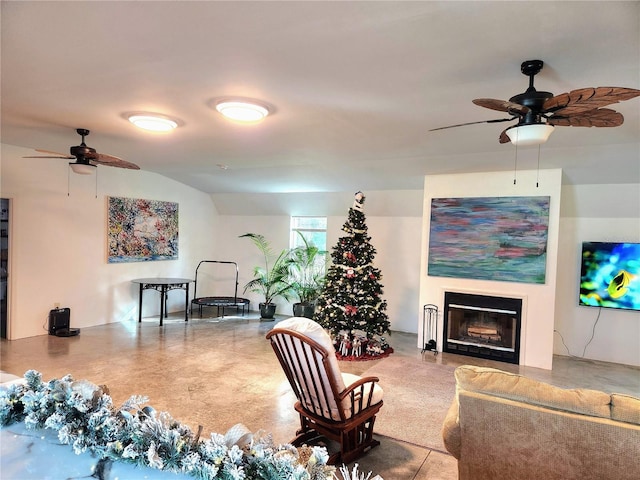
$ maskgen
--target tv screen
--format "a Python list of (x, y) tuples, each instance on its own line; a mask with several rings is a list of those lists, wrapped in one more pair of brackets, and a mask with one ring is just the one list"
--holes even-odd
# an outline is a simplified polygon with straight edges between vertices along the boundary
[(583, 242), (582, 247), (579, 304), (585, 306), (590, 306), (636, 310), (640, 310), (640, 243), (604, 242)]

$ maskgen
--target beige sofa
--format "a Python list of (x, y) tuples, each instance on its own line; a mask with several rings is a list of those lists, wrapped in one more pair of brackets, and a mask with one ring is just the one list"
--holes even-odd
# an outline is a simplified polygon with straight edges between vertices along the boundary
[(640, 478), (640, 399), (622, 394), (609, 394), (593, 390), (582, 389), (566, 390), (521, 376), (494, 369), (471, 366), (460, 366), (455, 372), (457, 394), (444, 422), (442, 433), (445, 447), (458, 460), (459, 480), (493, 480), (498, 479), (521, 480), (590, 480), (635, 480)]

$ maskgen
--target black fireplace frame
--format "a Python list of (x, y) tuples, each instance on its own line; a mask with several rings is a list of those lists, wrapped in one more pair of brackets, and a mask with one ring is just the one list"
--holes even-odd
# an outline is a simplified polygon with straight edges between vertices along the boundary
[[(463, 355), (515, 364), (520, 364), (520, 354), (522, 315), (522, 299), (518, 298), (455, 292), (445, 292), (443, 318), (443, 352)], [(514, 352), (494, 348), (478, 343), (451, 343), (448, 338), (449, 316), (449, 305), (458, 305), (516, 312), (515, 337)]]

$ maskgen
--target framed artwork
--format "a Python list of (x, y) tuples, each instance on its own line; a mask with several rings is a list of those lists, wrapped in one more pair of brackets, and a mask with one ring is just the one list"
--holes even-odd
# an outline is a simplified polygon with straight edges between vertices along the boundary
[(166, 260), (174, 260), (178, 258), (178, 203), (152, 200), (136, 199), (117, 197), (108, 197), (108, 236), (107, 240), (108, 250), (108, 263), (115, 263)]
[(527, 197), (432, 198), (428, 260), (428, 275), (434, 276), (545, 284), (550, 196), (532, 196)]

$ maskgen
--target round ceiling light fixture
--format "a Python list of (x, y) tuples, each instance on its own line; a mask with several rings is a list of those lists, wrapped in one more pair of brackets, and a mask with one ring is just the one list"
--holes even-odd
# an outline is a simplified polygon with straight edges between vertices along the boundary
[(124, 117), (137, 127), (148, 131), (159, 132), (168, 132), (178, 127), (180, 123), (179, 121), (165, 115), (155, 113), (143, 112), (131, 112), (123, 114)]
[(96, 165), (90, 164), (91, 163), (70, 162), (69, 165), (72, 171), (77, 174), (86, 175), (93, 174), (96, 170)]
[(539, 145), (546, 142), (554, 129), (553, 125), (539, 123), (541, 124), (524, 124), (508, 128), (505, 133), (509, 138), (512, 144), (519, 146)]
[(259, 122), (271, 113), (270, 108), (262, 102), (253, 99), (243, 98), (225, 98), (216, 100), (213, 103), (216, 110), (225, 117), (231, 120), (243, 123), (254, 123)]

